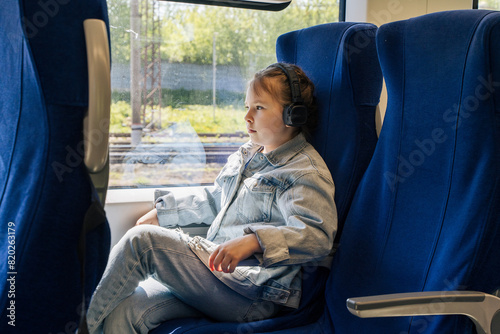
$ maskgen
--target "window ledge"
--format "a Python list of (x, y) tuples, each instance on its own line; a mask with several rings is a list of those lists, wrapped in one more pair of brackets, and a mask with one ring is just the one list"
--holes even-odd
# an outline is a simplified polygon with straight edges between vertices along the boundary
[(133, 203), (141, 203), (148, 202), (153, 203), (155, 190), (159, 189), (164, 190), (170, 190), (175, 189), (175, 191), (179, 193), (188, 192), (194, 189), (202, 188), (202, 186), (187, 186), (185, 187), (175, 187), (141, 188), (112, 189), (108, 190), (106, 198), (106, 205), (120, 204)]

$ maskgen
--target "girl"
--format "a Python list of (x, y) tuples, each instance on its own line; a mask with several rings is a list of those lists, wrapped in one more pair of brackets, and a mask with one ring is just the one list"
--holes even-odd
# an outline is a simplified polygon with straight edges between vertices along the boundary
[[(247, 111), (245, 118), (250, 140), (231, 156), (212, 186), (193, 191), (188, 195), (177, 194), (173, 191), (156, 191), (155, 208), (138, 220), (137, 226), (131, 229), (112, 250), (107, 268), (90, 304), (87, 319), (90, 333), (147, 333), (167, 320), (185, 317), (210, 317), (219, 321), (243, 322), (260, 320), (275, 316), (279, 311), (298, 307), (301, 294), (301, 266), (313, 264), (320, 265), (326, 260), (333, 244), (337, 221), (334, 200), (334, 185), (330, 174), (323, 160), (305, 138), (315, 119), (314, 86), (301, 69), (293, 65), (277, 63), (255, 74), (248, 87), (245, 104)], [(203, 222), (211, 225), (206, 238), (190, 237), (178, 229), (174, 230), (165, 227)], [(307, 112), (307, 123), (297, 127), (287, 113), (298, 103), (298, 113)]]

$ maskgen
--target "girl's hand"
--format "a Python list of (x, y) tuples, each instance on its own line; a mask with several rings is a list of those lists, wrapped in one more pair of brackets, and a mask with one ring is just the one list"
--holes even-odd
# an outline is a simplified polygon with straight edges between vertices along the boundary
[(159, 224), (157, 214), (157, 209), (155, 208), (147, 213), (143, 216), (137, 220), (136, 225), (135, 223), (136, 226), (146, 224), (155, 225), (159, 226)]
[(255, 234), (249, 234), (244, 236), (230, 240), (218, 246), (209, 258), (209, 266), (212, 271), (221, 271), (225, 273), (232, 273), (240, 261), (247, 258), (255, 253), (262, 252), (262, 250)]

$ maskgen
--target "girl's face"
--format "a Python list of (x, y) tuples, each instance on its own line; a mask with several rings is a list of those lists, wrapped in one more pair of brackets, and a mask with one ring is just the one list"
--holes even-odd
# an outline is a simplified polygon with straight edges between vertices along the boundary
[[(244, 118), (245, 119), (248, 132), (253, 143), (264, 146), (263, 153), (268, 153), (293, 138), (296, 132), (296, 129), (285, 125), (282, 118), (283, 108), (281, 104), (271, 95), (263, 90), (261, 90), (258, 96), (252, 88), (248, 88), (246, 96), (245, 105), (247, 112)], [(275, 85), (274, 79), (267, 79), (271, 80), (270, 84)]]

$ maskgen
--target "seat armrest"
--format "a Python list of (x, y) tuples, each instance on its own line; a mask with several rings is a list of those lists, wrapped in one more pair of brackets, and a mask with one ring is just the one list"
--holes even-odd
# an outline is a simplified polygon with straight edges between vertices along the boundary
[(436, 292), (423, 292), (381, 295), (368, 297), (350, 298), (346, 302), (348, 310), (353, 314), (361, 318), (382, 317), (405, 316), (444, 315), (466, 315), (475, 323), (478, 334), (483, 334), (500, 333), (500, 298), (480, 292), (468, 291), (440, 291)]

